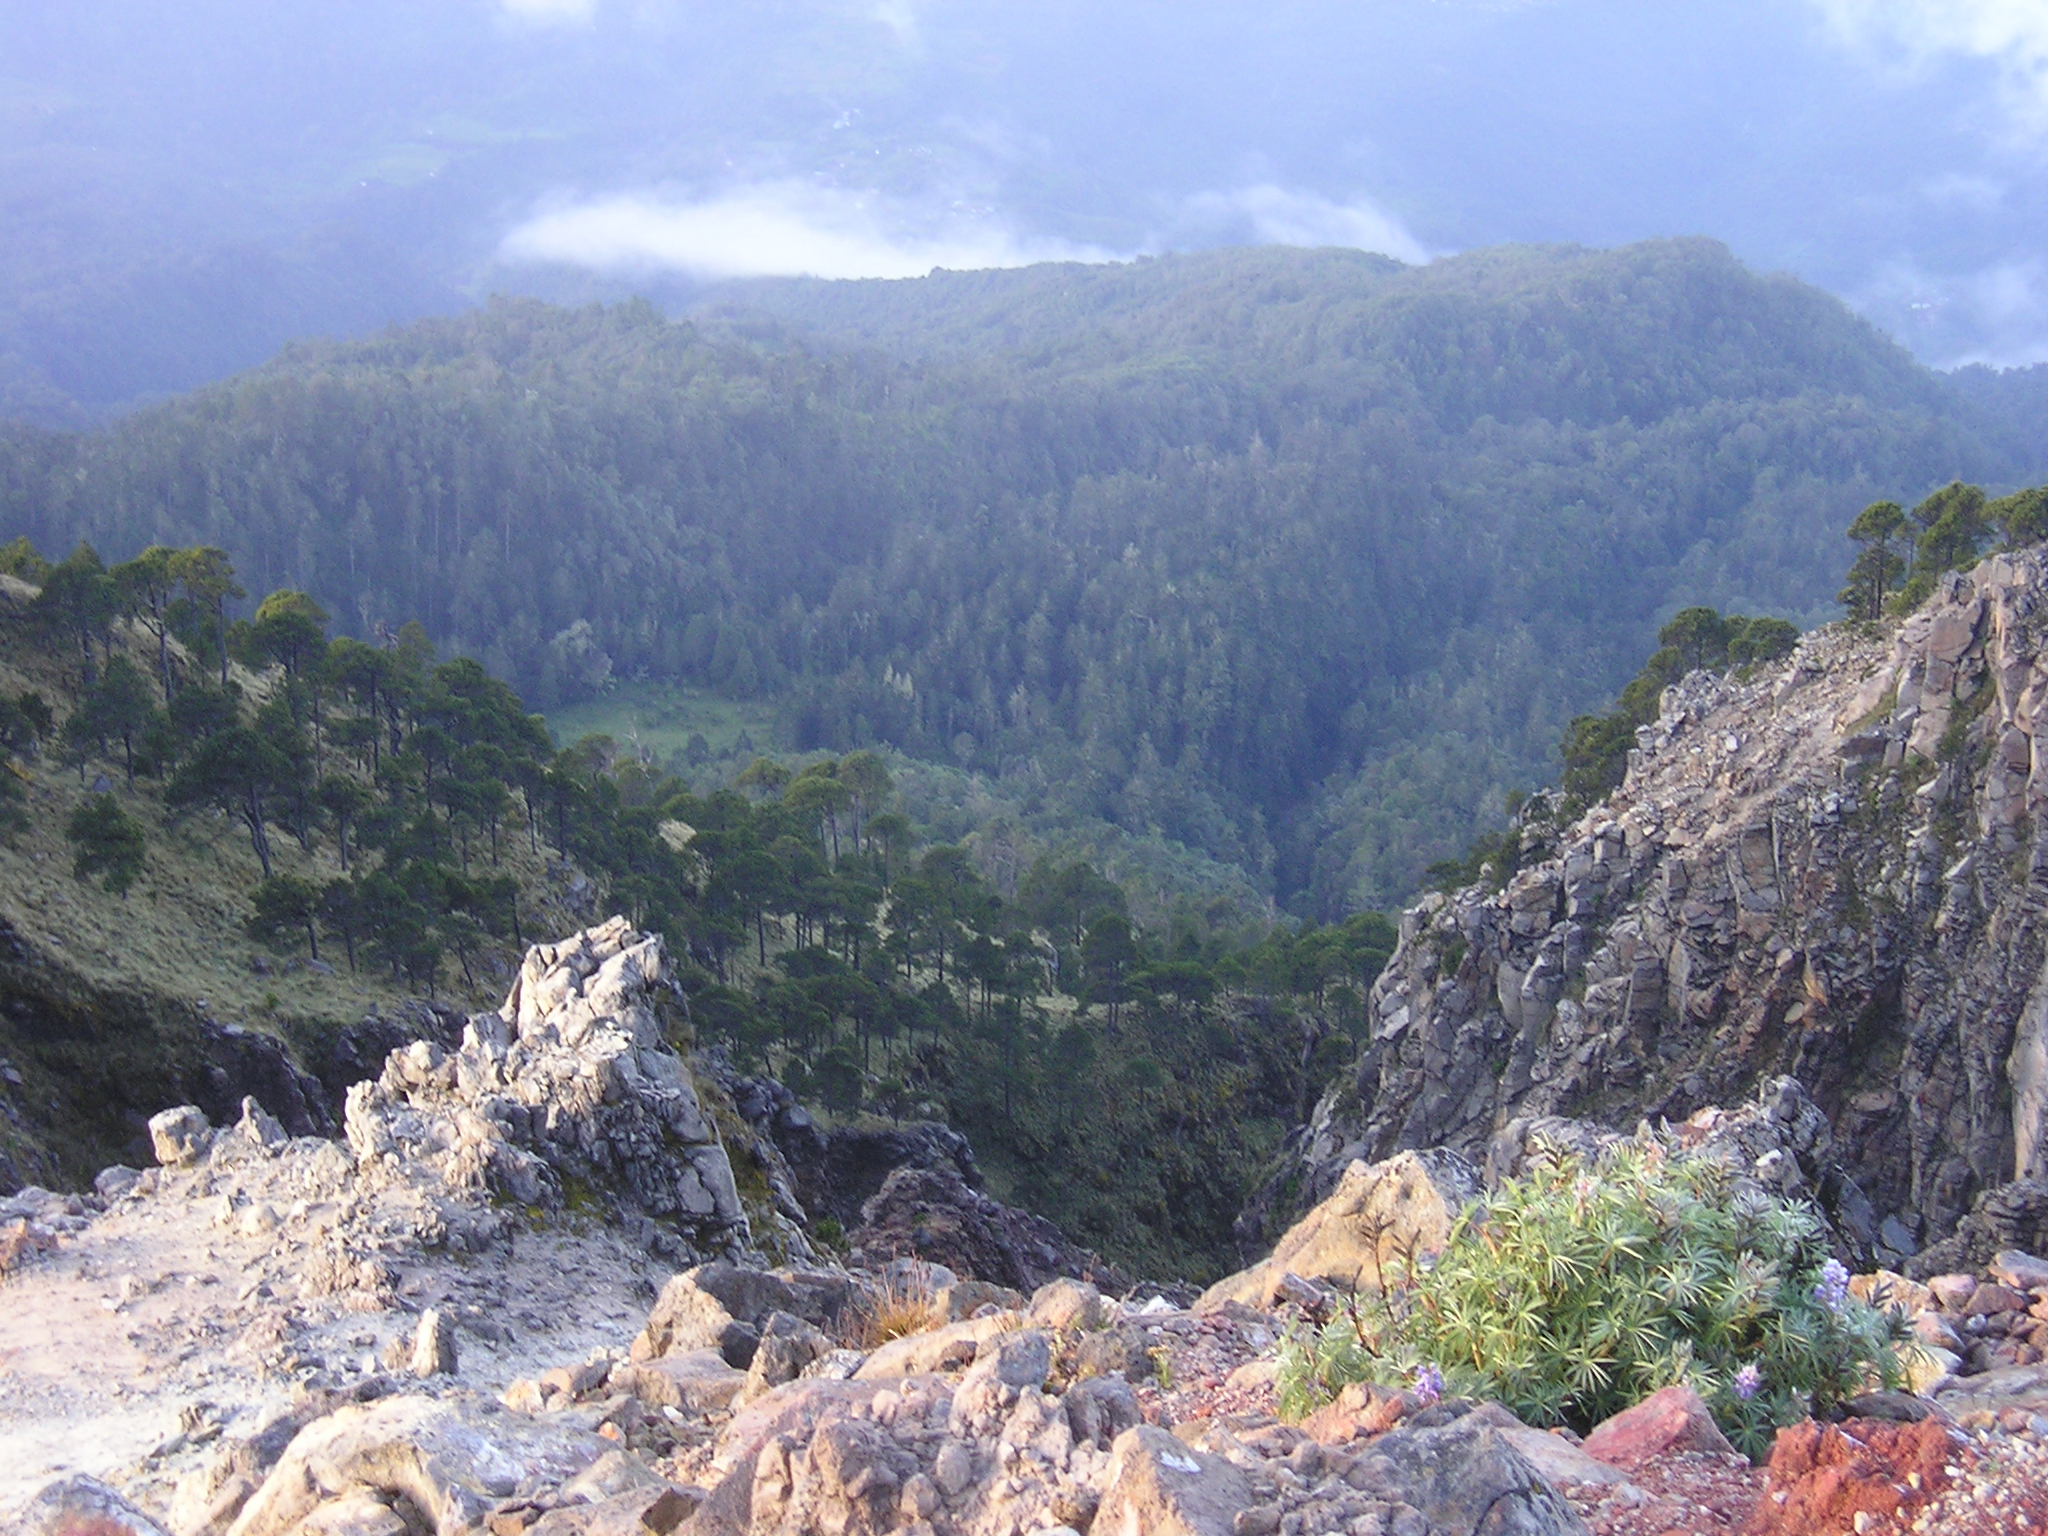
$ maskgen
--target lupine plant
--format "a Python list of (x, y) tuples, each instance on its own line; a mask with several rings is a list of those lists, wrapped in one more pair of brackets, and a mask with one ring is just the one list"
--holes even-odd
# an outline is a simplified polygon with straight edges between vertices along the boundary
[(1734, 1443), (1752, 1457), (1767, 1454), (1775, 1428), (1827, 1410), (1875, 1384), (1897, 1385), (1904, 1324), (1848, 1295), (1848, 1271), (1828, 1253), (1821, 1223), (1811, 1210), (1743, 1184), (1711, 1159), (1676, 1157), (1655, 1138), (1613, 1149), (1594, 1166), (1568, 1156), (1544, 1156), (1465, 1210), (1435, 1261), (1396, 1258), (1385, 1267), (1385, 1285), (1356, 1294), (1333, 1321), (1296, 1330), (1283, 1349), (1280, 1383), (1282, 1409), (1298, 1417), (1355, 1380), (1496, 1398), (1531, 1424), (1585, 1429), (1665, 1385), (1687, 1381), (1701, 1393)]

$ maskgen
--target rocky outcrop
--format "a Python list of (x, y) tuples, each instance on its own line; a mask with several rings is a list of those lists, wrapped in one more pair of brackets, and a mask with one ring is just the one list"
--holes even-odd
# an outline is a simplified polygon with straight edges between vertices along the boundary
[(787, 1086), (771, 1078), (741, 1076), (716, 1049), (706, 1054), (706, 1068), (715, 1075), (741, 1118), (773, 1151), (775, 1166), (766, 1170), (772, 1183), (782, 1181), (801, 1221), (831, 1218), (847, 1231), (860, 1223), (862, 1205), (879, 1192), (890, 1174), (900, 1168), (953, 1169), (970, 1188), (980, 1189), (983, 1180), (966, 1137), (936, 1121), (895, 1125), (821, 1125)]
[[(1524, 817), (1524, 866), (1504, 883), (1432, 895), (1403, 915), (1399, 948), (1372, 992), (1368, 1044), (1323, 1099), (1276, 1180), (1296, 1210), (1327, 1195), (1354, 1159), (1379, 1160), (1404, 1147), (1446, 1147), (1479, 1161), (1515, 1122), (1562, 1116), (1618, 1129), (1750, 1099), (1777, 1077), (1796, 1079), (1826, 1120), (1825, 1146), (1801, 1172), (1810, 1184), (1833, 1183), (1831, 1214), (1851, 1251), (1893, 1263), (1945, 1236), (1987, 1191), (2048, 1173), (2048, 1002), (2042, 917), (2048, 902), (2048, 700), (2048, 555), (2037, 548), (1949, 577), (1924, 609), (1882, 634), (1839, 625), (1806, 636), (1790, 660), (1747, 679), (1695, 674), (1666, 691), (1659, 721), (1640, 730), (1623, 788), (1570, 826), (1545, 827), (1546, 796)], [(2011, 1240), (2030, 1216), (1990, 1212), (1991, 1241)]]
[(942, 1266), (960, 1277), (1029, 1292), (1062, 1275), (1091, 1280), (1110, 1290), (1129, 1291), (1133, 1281), (1093, 1252), (1073, 1245), (1049, 1220), (1001, 1203), (968, 1185), (953, 1165), (931, 1168), (909, 1167), (895, 1170), (862, 1208), (860, 1225), (848, 1237), (855, 1250), (871, 1263), (906, 1257)]
[(372, 1169), (387, 1160), (428, 1164), (451, 1196), (532, 1206), (558, 1203), (566, 1181), (611, 1191), (638, 1222), (651, 1224), (646, 1240), (678, 1254), (745, 1244), (746, 1226), (726, 1155), (702, 1113), (688, 1067), (665, 1040), (653, 1006), (668, 977), (661, 939), (635, 933), (621, 917), (565, 941), (531, 948), (501, 1010), (471, 1017), (455, 1052), (422, 1040), (390, 1055), (378, 1080), (355, 1085), (347, 1095), (346, 1130), (359, 1165)]
[(1284, 1235), (1266, 1260), (1210, 1286), (1197, 1304), (1205, 1309), (1230, 1301), (1268, 1308), (1287, 1298), (1290, 1277), (1324, 1283), (1346, 1292), (1381, 1285), (1383, 1265), (1423, 1261), (1441, 1251), (1459, 1214), (1480, 1192), (1478, 1169), (1454, 1152), (1403, 1152), (1380, 1164), (1352, 1163), (1333, 1192)]

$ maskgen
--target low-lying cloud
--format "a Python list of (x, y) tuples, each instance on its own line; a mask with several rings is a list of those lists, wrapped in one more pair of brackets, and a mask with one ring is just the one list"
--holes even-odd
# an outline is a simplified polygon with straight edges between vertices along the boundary
[(1225, 192), (1206, 192), (1189, 199), (1182, 210), (1181, 226), (1231, 240), (1309, 247), (1335, 246), (1377, 252), (1411, 264), (1427, 263), (1431, 254), (1399, 218), (1363, 198), (1342, 202), (1272, 184), (1260, 184)]
[(1902, 55), (1914, 62), (1945, 55), (1983, 58), (1999, 66), (2012, 104), (2029, 127), (2048, 132), (2048, 5), (2041, 0), (1813, 0), (1839, 35), (1856, 45)]
[(2048, 358), (2048, 263), (2031, 258), (2000, 263), (1963, 273), (1932, 273), (1909, 261), (1892, 262), (1880, 269), (1855, 297), (1855, 306), (1938, 368), (1979, 362), (1996, 367), (2025, 366)]
[[(938, 269), (969, 270), (1022, 266), (1047, 261), (1101, 262), (1128, 258), (1140, 252), (1112, 252), (1057, 239), (1024, 235), (990, 218), (781, 181), (683, 199), (636, 193), (565, 202), (541, 210), (506, 236), (499, 254), (507, 262), (558, 264), (609, 274), (673, 272), (708, 281), (761, 276), (806, 276), (832, 279), (913, 277)], [(1364, 200), (1342, 202), (1269, 184), (1197, 195), (1178, 205), (1168, 228), (1145, 249), (1237, 243), (1348, 247), (1379, 252), (1416, 264), (1431, 255), (1399, 219)]]
[(666, 201), (647, 195), (623, 195), (570, 204), (543, 211), (508, 235), (500, 253), (508, 261), (564, 264), (601, 272), (671, 271), (707, 280), (759, 276), (809, 276), (823, 278), (898, 278), (923, 275), (937, 267), (962, 270), (1020, 266), (1048, 260), (1103, 261), (1110, 253), (1057, 241), (1025, 238), (977, 219), (921, 216), (873, 198), (782, 183), (739, 189), (694, 201)]

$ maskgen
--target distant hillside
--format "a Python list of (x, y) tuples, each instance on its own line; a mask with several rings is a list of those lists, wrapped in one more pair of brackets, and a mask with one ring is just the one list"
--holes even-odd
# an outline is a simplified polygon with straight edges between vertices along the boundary
[(979, 776), (989, 801), (1051, 825), (1110, 825), (1237, 866), (1298, 910), (1332, 915), (1396, 898), (1497, 810), (1505, 789), (1551, 777), (1560, 727), (1628, 677), (1659, 621), (1684, 604), (1827, 618), (1849, 550), (1839, 531), (1863, 503), (1964, 477), (1998, 488), (2041, 477), (2044, 435), (2015, 428), (2026, 402), (1989, 411), (1812, 288), (1747, 272), (1719, 245), (1687, 240), (1609, 251), (1510, 248), (1410, 269), (1356, 253), (1268, 249), (887, 283), (758, 285), (749, 305), (678, 326), (644, 306), (569, 311), (513, 301), (358, 344), (295, 347), (269, 367), (80, 437), (15, 432), (0, 445), (0, 525), (58, 549), (83, 536), (115, 559), (150, 541), (219, 543), (258, 587), (302, 586), (359, 634), (410, 616), (542, 701), (568, 704), (641, 676), (771, 704), (783, 746), (840, 750), (871, 741)]

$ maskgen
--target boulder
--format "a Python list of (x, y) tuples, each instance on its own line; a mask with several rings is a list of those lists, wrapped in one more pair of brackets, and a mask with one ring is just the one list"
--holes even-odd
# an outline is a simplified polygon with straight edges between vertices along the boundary
[(168, 1536), (161, 1526), (112, 1488), (90, 1476), (77, 1474), (52, 1482), (39, 1491), (19, 1515), (14, 1528), (22, 1536)]
[(671, 1352), (716, 1348), (732, 1366), (744, 1370), (751, 1362), (763, 1319), (775, 1311), (796, 1314), (808, 1298), (787, 1283), (770, 1274), (720, 1261), (693, 1268), (671, 1278), (664, 1286), (641, 1333), (632, 1343), (631, 1354), (635, 1360), (656, 1359)]
[(764, 1320), (760, 1339), (737, 1400), (742, 1403), (752, 1401), (773, 1388), (798, 1378), (813, 1364), (833, 1352), (833, 1341), (823, 1332), (791, 1313), (773, 1312)]
[(952, 1433), (964, 1435), (989, 1431), (1024, 1390), (1041, 1387), (1049, 1375), (1052, 1358), (1052, 1338), (1042, 1330), (1028, 1329), (999, 1334), (984, 1344), (953, 1395), (951, 1418)]
[(748, 1374), (732, 1367), (715, 1348), (675, 1352), (652, 1361), (628, 1362), (613, 1369), (610, 1386), (656, 1408), (671, 1407), (697, 1415), (729, 1407), (748, 1385)]
[(149, 1119), (148, 1128), (154, 1153), (160, 1164), (169, 1167), (190, 1167), (206, 1152), (211, 1142), (212, 1130), (203, 1112), (194, 1105), (184, 1105), (158, 1112)]
[(499, 1414), (486, 1421), (471, 1421), (455, 1403), (405, 1395), (340, 1409), (298, 1431), (276, 1466), (229, 1527), (228, 1536), (285, 1536), (327, 1501), (360, 1492), (408, 1499), (441, 1536), (473, 1531), (491, 1504), (530, 1480), (559, 1483), (609, 1448), (602, 1440), (557, 1425), (540, 1435), (521, 1417)]
[(1352, 1162), (1332, 1194), (1294, 1225), (1263, 1262), (1212, 1285), (1197, 1302), (1197, 1310), (1210, 1310), (1228, 1301), (1269, 1308), (1288, 1274), (1327, 1282), (1346, 1290), (1379, 1283), (1382, 1266), (1401, 1254), (1425, 1255), (1440, 1251), (1461, 1211), (1480, 1191), (1479, 1171), (1464, 1157), (1441, 1151), (1407, 1151), (1379, 1163)]
[(1557, 1434), (1523, 1425), (1497, 1427), (1500, 1434), (1553, 1486), (1616, 1486), (1629, 1481), (1625, 1472), (1589, 1454), (1580, 1446)]
[(1114, 1441), (1105, 1488), (1090, 1530), (1092, 1536), (1233, 1536), (1235, 1516), (1252, 1504), (1252, 1488), (1243, 1473), (1222, 1458), (1194, 1450), (1163, 1429), (1140, 1424), (1122, 1432)]
[(949, 1164), (929, 1168), (907, 1167), (891, 1172), (879, 1191), (862, 1205), (861, 1223), (847, 1239), (870, 1259), (911, 1258), (944, 1266), (962, 1278), (988, 1282), (1029, 1294), (1050, 1280), (1064, 1276), (1092, 1280), (1117, 1293), (1129, 1290), (1130, 1280), (1091, 1251), (1077, 1247), (1046, 1219), (1002, 1204), (968, 1185), (956, 1167)]
[(2005, 1250), (1994, 1255), (1988, 1267), (1990, 1275), (1998, 1281), (2017, 1290), (2048, 1290), (2048, 1261), (2018, 1250)]
[(1000, 1311), (1024, 1311), (1028, 1301), (1020, 1292), (984, 1281), (968, 1280), (941, 1287), (934, 1294), (933, 1303), (934, 1313), (946, 1322), (958, 1322), (973, 1318), (982, 1308), (991, 1306)]
[(1016, 1313), (1003, 1312), (887, 1341), (869, 1354), (856, 1373), (857, 1379), (870, 1380), (931, 1373), (968, 1366), (975, 1361), (982, 1343), (1017, 1328), (1020, 1321)]
[(1676, 1384), (1659, 1391), (1597, 1425), (1585, 1439), (1585, 1453), (1616, 1466), (1631, 1467), (1651, 1457), (1681, 1451), (1734, 1455), (1734, 1449), (1715, 1423), (1704, 1401), (1690, 1385)]
[(842, 1416), (820, 1426), (802, 1452), (791, 1452), (780, 1439), (764, 1448), (755, 1466), (751, 1502), (752, 1530), (765, 1536), (879, 1536), (896, 1528), (906, 1485), (921, 1474), (918, 1458), (872, 1421)]
[(689, 1067), (669, 1045), (655, 1010), (668, 988), (669, 969), (661, 937), (638, 933), (620, 916), (557, 943), (532, 945), (501, 1009), (470, 1016), (454, 1050), (426, 1038), (392, 1051), (375, 1081), (356, 1083), (346, 1094), (344, 1124), (349, 1148), (365, 1168), (394, 1156), (431, 1177), (435, 1195), (479, 1207), (547, 1204), (568, 1176), (604, 1193), (635, 1215), (642, 1240), (657, 1251), (684, 1256), (738, 1249), (746, 1224), (726, 1155), (702, 1112)]
[(678, 1489), (656, 1478), (653, 1484), (612, 1495), (596, 1502), (562, 1505), (542, 1516), (528, 1531), (526, 1536), (668, 1536), (686, 1521), (703, 1500), (700, 1491)]
[(110, 1205), (135, 1191), (142, 1181), (141, 1171), (122, 1165), (113, 1165), (103, 1169), (95, 1177), (93, 1184), (95, 1194)]
[(1111, 1316), (1109, 1307), (1096, 1287), (1083, 1281), (1062, 1278), (1046, 1283), (1032, 1296), (1026, 1315), (1030, 1325), (1059, 1331), (1094, 1331), (1106, 1326)]
[(1428, 1530), (1485, 1536), (1585, 1536), (1585, 1528), (1572, 1507), (1510, 1438), (1514, 1429), (1496, 1424), (1487, 1413), (1474, 1411), (1432, 1428), (1396, 1428), (1374, 1440), (1359, 1461), (1356, 1475), (1363, 1486), (1394, 1495), (1424, 1514)]
[(1106, 1449), (1124, 1432), (1142, 1422), (1143, 1416), (1132, 1387), (1122, 1377), (1106, 1376), (1082, 1381), (1068, 1390), (1062, 1399), (1074, 1442)]
[(774, 1389), (736, 1411), (719, 1435), (711, 1466), (721, 1474), (750, 1466), (768, 1440), (781, 1436), (799, 1444), (807, 1440), (820, 1426), (873, 1401), (880, 1392), (908, 1387), (912, 1380), (933, 1390), (947, 1390), (942, 1382), (929, 1377), (874, 1380), (813, 1378), (802, 1378)]

